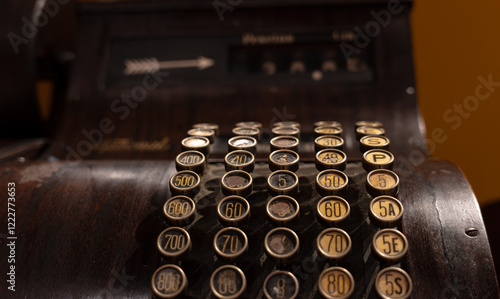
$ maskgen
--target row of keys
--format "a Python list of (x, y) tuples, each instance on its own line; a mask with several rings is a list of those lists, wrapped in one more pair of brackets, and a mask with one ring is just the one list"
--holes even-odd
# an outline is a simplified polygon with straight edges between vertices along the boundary
[[(368, 149), (378, 148), (387, 149), (389, 145), (389, 140), (383, 136), (385, 132), (382, 123), (374, 121), (359, 121), (355, 123), (357, 140), (361, 140), (361, 146), (366, 146), (366, 149), (361, 149), (363, 153)], [(219, 125), (211, 123), (201, 123), (193, 125), (193, 129), (188, 131), (188, 135), (192, 137), (204, 137), (208, 139), (210, 143), (214, 143), (214, 138), (218, 136), (219, 132)], [(314, 123), (314, 131), (315, 137), (320, 137), (326, 135), (342, 137), (342, 127), (340, 123), (335, 121), (319, 121)], [(241, 122), (236, 124), (232, 131), (234, 135), (252, 137), (259, 141), (262, 124), (258, 122)], [(299, 137), (300, 129), (300, 123), (291, 121), (286, 121), (282, 122), (276, 122), (272, 125), (275, 136), (290, 136)], [(338, 140), (334, 140), (332, 145), (328, 139), (322, 142), (331, 145), (338, 146)], [(373, 138), (368, 138), (363, 141), (362, 138), (369, 136)], [(295, 128), (295, 131), (289, 128)]]
[[(401, 202), (392, 196), (383, 195), (374, 198), (369, 204), (370, 214), (370, 218), (374, 224), (380, 227), (395, 227), (400, 223), (404, 210)], [(217, 212), (221, 223), (225, 225), (232, 225), (236, 226), (248, 220), (250, 212), (250, 207), (248, 202), (245, 198), (235, 195), (230, 195), (221, 200), (217, 207)], [(319, 222), (329, 226), (337, 224), (341, 222), (349, 217), (350, 209), (349, 205), (346, 200), (338, 196), (327, 196), (318, 201), (316, 210)], [(186, 196), (181, 195), (172, 197), (164, 204), (163, 209), (167, 222), (173, 225), (187, 225), (195, 218), (195, 205), (193, 200)], [(281, 225), (285, 225), (298, 217), (299, 211), (299, 204), (293, 197), (285, 195), (279, 195), (270, 199), (266, 206), (268, 217), (272, 222)], [(234, 213), (232, 209), (236, 209)]]
[[(383, 195), (374, 198), (369, 205), (371, 222), (382, 228), (393, 227), (399, 225), (404, 212), (404, 208), (400, 201), (393, 197), (387, 195)], [(217, 206), (217, 210), (219, 221), (224, 225), (237, 226), (246, 222), (250, 217), (250, 206), (247, 200), (241, 196), (231, 195), (222, 199)], [(340, 223), (348, 218), (350, 214), (350, 207), (347, 201), (341, 197), (337, 196), (326, 196), (317, 203), (316, 210), (318, 221), (326, 226), (332, 226)], [(185, 226), (192, 222), (195, 217), (196, 210), (194, 201), (186, 196), (180, 195), (171, 197), (163, 206), (163, 212), (168, 223), (172, 225)], [(270, 199), (266, 205), (266, 209), (268, 217), (272, 223), (279, 225), (286, 225), (294, 220), (298, 217), (300, 207), (297, 201), (293, 197), (285, 195), (279, 195)]]
[[(322, 170), (318, 175), (316, 181), (317, 190), (322, 196), (340, 194), (345, 190), (348, 184), (348, 178), (341, 170), (345, 169), (346, 155), (338, 150), (327, 149), (319, 151), (316, 156), (316, 165), (318, 170)], [(227, 172), (222, 179), (222, 190), (225, 195), (236, 195), (247, 196), (252, 190), (252, 176), (248, 173), (254, 170), (254, 156), (248, 151), (235, 151), (226, 155), (226, 168)], [(299, 155), (294, 152), (285, 150), (279, 150), (271, 153), (269, 157), (270, 167), (274, 172), (268, 177), (268, 184), (269, 192), (274, 195), (283, 194), (292, 194), (297, 191), (298, 179), (293, 172), (299, 169)], [(177, 158), (179, 172), (170, 178), (170, 187), (173, 195), (184, 195), (191, 196), (199, 192), (200, 176), (196, 173), (201, 173), (205, 166), (205, 158), (201, 153), (193, 151), (181, 153)], [(384, 169), (373, 169), (368, 175), (367, 184), (367, 191), (372, 195), (396, 195), (399, 187), (399, 178), (394, 172)], [(378, 158), (375, 154), (374, 162)], [(193, 170), (181, 170), (187, 168)]]
[[(217, 298), (237, 298), (245, 292), (247, 285), (246, 277), (242, 270), (232, 265), (225, 265), (216, 269), (212, 274), (210, 280), (210, 289)], [(321, 295), (326, 298), (348, 298), (353, 294), (355, 287), (355, 281), (352, 275), (347, 269), (340, 267), (329, 267), (319, 274), (317, 285)], [(375, 291), (383, 298), (407, 298), (412, 291), (413, 286), (411, 278), (404, 270), (394, 267), (388, 267), (381, 270), (375, 278)], [(181, 294), (187, 288), (188, 282), (184, 272), (178, 265), (168, 264), (157, 269), (153, 275), (152, 286), (154, 293), (161, 298), (174, 298)], [(267, 298), (278, 299), (287, 298), (292, 299), (297, 298), (299, 291), (299, 281), (293, 274), (287, 271), (277, 270), (270, 273), (264, 281), (262, 289), (264, 294)]]
[[(360, 150), (364, 153), (375, 149), (375, 153), (363, 157), (371, 168), (384, 168), (391, 169), (394, 158), (387, 150), (390, 143), (388, 138), (382, 135), (360, 135)], [(270, 141), (271, 151), (282, 149), (286, 149), (298, 152), (299, 142), (297, 137), (301, 131), (295, 127), (276, 127), (272, 129), (276, 137)], [(316, 152), (323, 149), (334, 149), (343, 150), (344, 141), (341, 137), (341, 131), (335, 132), (331, 131), (339, 129), (335, 127), (319, 127), (315, 129), (317, 137), (314, 144)], [(259, 131), (254, 128), (244, 128), (242, 127), (233, 129), (242, 134), (251, 132), (254, 137), (243, 135), (238, 135), (232, 138), (228, 142), (229, 151), (238, 150), (247, 150), (255, 155)], [(190, 150), (195, 150), (207, 155), (209, 152), (209, 146), (214, 135), (213, 130), (209, 129), (198, 129), (198, 132), (212, 131), (205, 134), (199, 133), (184, 139), (182, 142), (183, 151)], [(209, 135), (210, 139), (205, 137)]]

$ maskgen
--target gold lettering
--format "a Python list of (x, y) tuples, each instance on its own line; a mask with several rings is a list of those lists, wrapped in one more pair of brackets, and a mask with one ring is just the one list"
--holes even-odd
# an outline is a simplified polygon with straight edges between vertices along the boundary
[(244, 33), (242, 36), (242, 45), (257, 45), (280, 44), (290, 44), (295, 42), (295, 36), (289, 33), (283, 34), (274, 33), (272, 34), (262, 34)]
[(170, 149), (170, 141), (168, 137), (164, 137), (163, 139), (150, 141), (148, 140), (135, 141), (128, 138), (117, 138), (109, 140), (105, 140), (101, 143), (92, 147), (96, 150), (100, 152), (109, 152), (132, 151), (148, 152), (163, 151)]

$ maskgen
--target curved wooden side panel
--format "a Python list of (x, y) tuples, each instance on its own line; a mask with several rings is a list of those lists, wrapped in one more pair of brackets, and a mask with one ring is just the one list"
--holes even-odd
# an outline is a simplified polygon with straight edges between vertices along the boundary
[[(72, 298), (124, 296), (133, 297), (151, 294), (150, 281), (153, 272), (158, 264), (158, 256), (153, 242), (163, 227), (162, 217), (155, 206), (166, 199), (168, 192), (168, 180), (175, 168), (171, 162), (94, 162), (76, 163), (40, 162), (28, 165), (12, 164), (2, 166), (0, 181), (3, 195), (7, 195), (7, 183), (15, 182), (15, 216), (16, 220), (15, 235), (18, 240), (2, 240), (0, 265), (3, 273), (12, 264), (7, 264), (8, 249), (4, 242), (15, 241), (15, 293), (2, 288), (2, 293), (13, 298)], [(7, 202), (3, 201), (1, 208), (1, 221), (2, 233), (7, 227)]]
[(403, 226), (410, 246), (407, 258), (407, 265), (408, 271), (414, 282), (413, 298), (499, 298), (499, 293), (495, 269), (484, 225), (478, 203), (467, 180), (456, 166), (451, 163), (434, 159), (429, 159), (417, 168), (416, 172), (409, 176), (401, 176), (400, 198), (405, 208), (405, 215), (403, 221)]

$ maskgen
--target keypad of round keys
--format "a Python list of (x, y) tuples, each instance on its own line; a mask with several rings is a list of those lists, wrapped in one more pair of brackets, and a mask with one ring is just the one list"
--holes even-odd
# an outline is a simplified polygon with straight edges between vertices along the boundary
[[(182, 144), (182, 150), (176, 160), (177, 171), (169, 178), (171, 197), (166, 198), (162, 211), (165, 218), (165, 225), (157, 240), (156, 246), (161, 257), (157, 270), (151, 278), (151, 287), (155, 297), (162, 298), (387, 298), (408, 298), (414, 285), (405, 270), (404, 258), (409, 246), (401, 228), (404, 207), (399, 199), (399, 177), (392, 170), (394, 159), (389, 146), (390, 142), (381, 122), (360, 121), (355, 124), (355, 134), (363, 155), (362, 162), (351, 162), (343, 151), (342, 125), (334, 121), (318, 121), (313, 128), (316, 154), (314, 161), (301, 162), (299, 147), (301, 125), (296, 122), (279, 122), (273, 127), (274, 139), (263, 140), (261, 135), (262, 125), (257, 122), (243, 122), (236, 124), (229, 139), (227, 155), (223, 161), (213, 162), (210, 158), (210, 145), (217, 138), (218, 126), (212, 123), (194, 124)], [(257, 144), (267, 143), (270, 148), (269, 160), (265, 161), (255, 159)]]

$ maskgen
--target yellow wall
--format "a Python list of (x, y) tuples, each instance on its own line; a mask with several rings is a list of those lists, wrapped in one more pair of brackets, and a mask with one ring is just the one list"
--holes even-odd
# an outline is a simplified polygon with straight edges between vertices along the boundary
[[(483, 100), (476, 100), (470, 96), (475, 96), (476, 88), (480, 85), (479, 76), (486, 78), (491, 74), (493, 81), (500, 83), (500, 0), (463, 1), (441, 0), (436, 1), (415, 0), (412, 19), (417, 88), (421, 111), (426, 122), (428, 134), (437, 128), (444, 129), (448, 137), (446, 141), (436, 146), (433, 156), (453, 161), (464, 171), (472, 186), (481, 205), (496, 199), (500, 199), (500, 86), (496, 87), (489, 97)], [(464, 110), (471, 115), (458, 117), (463, 121), (459, 126), (457, 113), (453, 112), (447, 115), (449, 120), (442, 115), (449, 109), (453, 109), (455, 104), (464, 104), (465, 100), (472, 111)], [(483, 88), (478, 92), (484, 95), (488, 93), (487, 89)]]

